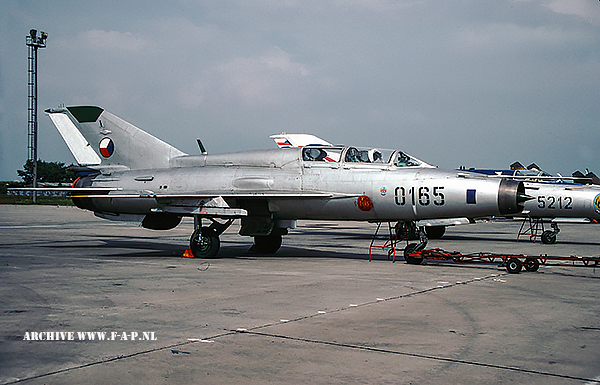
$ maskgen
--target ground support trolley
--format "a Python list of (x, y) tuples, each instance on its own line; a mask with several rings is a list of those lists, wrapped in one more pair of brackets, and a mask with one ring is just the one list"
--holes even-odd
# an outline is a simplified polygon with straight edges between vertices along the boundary
[(428, 249), (409, 253), (408, 256), (414, 261), (421, 262), (426, 259), (439, 260), (451, 260), (458, 263), (471, 263), (475, 262), (496, 263), (501, 267), (505, 267), (508, 272), (512, 274), (518, 274), (524, 267), (526, 271), (534, 272), (537, 271), (540, 265), (553, 266), (567, 266), (596, 267), (600, 266), (600, 256), (590, 257), (569, 256), (565, 257), (542, 255), (538, 257), (520, 255), (496, 254), (484, 252), (468, 254), (463, 254), (459, 252), (449, 252), (439, 248), (435, 249)]

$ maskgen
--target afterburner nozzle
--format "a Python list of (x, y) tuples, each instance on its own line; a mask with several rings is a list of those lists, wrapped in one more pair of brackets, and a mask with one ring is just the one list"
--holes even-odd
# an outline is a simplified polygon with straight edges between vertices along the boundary
[(498, 193), (498, 207), (501, 215), (519, 214), (523, 210), (525, 202), (533, 198), (525, 194), (525, 188), (523, 182), (506, 179), (502, 179), (499, 186)]

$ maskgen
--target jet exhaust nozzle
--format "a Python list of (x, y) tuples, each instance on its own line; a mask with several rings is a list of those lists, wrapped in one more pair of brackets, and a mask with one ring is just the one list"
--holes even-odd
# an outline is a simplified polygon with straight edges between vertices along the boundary
[(500, 214), (503, 215), (517, 214), (522, 212), (525, 202), (534, 198), (525, 194), (525, 188), (523, 182), (506, 179), (501, 179), (498, 192), (498, 206)]

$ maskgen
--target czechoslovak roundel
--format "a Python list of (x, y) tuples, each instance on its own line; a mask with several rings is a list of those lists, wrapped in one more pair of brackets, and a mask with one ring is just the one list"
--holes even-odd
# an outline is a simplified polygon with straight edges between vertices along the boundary
[(106, 137), (100, 141), (99, 147), (101, 155), (106, 158), (110, 157), (114, 152), (114, 143), (110, 138)]

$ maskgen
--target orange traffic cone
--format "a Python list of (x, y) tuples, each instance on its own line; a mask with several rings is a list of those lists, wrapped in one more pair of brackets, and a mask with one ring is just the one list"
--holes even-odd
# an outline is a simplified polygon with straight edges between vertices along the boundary
[(187, 258), (194, 258), (194, 256), (191, 250), (192, 249), (188, 249), (183, 253), (182, 257)]

